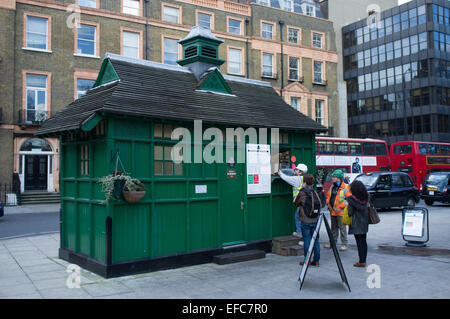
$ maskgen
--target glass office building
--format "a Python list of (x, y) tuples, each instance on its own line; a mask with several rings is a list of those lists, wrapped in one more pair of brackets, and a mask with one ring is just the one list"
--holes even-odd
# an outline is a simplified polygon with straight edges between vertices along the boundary
[(349, 137), (383, 138), (389, 143), (405, 140), (415, 140), (449, 142), (450, 138), (450, 0), (414, 0), (399, 6), (382, 12), (378, 15), (372, 15), (368, 18), (343, 27), (344, 71), (344, 79), (347, 84), (347, 104)]

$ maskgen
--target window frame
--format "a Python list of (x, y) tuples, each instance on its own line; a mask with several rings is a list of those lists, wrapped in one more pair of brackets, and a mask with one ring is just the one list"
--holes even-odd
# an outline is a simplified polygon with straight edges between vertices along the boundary
[[(286, 39), (286, 41), (288, 44), (299, 45), (301, 44), (301, 28), (296, 27), (292, 26), (287, 26)], [(297, 42), (293, 42), (289, 41), (290, 37), (289, 36), (289, 32), (290, 30), (294, 30), (297, 31)]]
[[(325, 100), (323, 99), (315, 98), (314, 101), (314, 120), (318, 123), (322, 125), (324, 125), (325, 121)], [(319, 117), (317, 117), (317, 112), (318, 102), (322, 102), (320, 106), (320, 110), (321, 116)], [(320, 118), (320, 122), (316, 121)]]
[[(227, 46), (227, 72), (228, 74), (237, 75), (244, 75), (244, 51), (242, 47), (232, 46)], [(233, 50), (240, 51), (240, 73), (231, 72), (230, 69), (230, 50)]]
[(120, 27), (120, 55), (124, 56), (123, 51), (124, 44), (124, 40), (123, 37), (125, 32), (130, 33), (134, 33), (138, 35), (138, 55), (137, 59), (143, 59), (143, 31), (124, 27)]
[[(25, 115), (27, 110), (28, 110), (27, 105), (27, 92), (28, 88), (26, 84), (26, 78), (28, 74), (33, 75), (37, 75), (46, 76), (46, 88), (45, 90), (46, 94), (45, 98), (46, 102), (46, 106), (45, 111), (48, 115), (51, 110), (51, 77), (52, 73), (50, 72), (30, 70), (22, 70), (22, 110), (23, 114)], [(25, 120), (25, 116), (23, 118), (23, 120)]]
[(95, 7), (86, 6), (79, 4), (80, 0), (76, 0), (76, 2), (75, 2), (78, 6), (82, 7), (87, 8), (99, 9), (100, 7), (100, 0), (93, 0), (96, 2)]
[[(288, 57), (288, 80), (291, 81), (300, 81), (301, 77), (301, 57), (289, 56)], [(290, 64), (291, 58), (297, 60), (297, 72), (296, 70), (297, 77), (296, 79), (292, 78), (291, 77), (291, 62)]]
[[(100, 52), (100, 27), (99, 23), (81, 20), (79, 22), (78, 20), (74, 29), (74, 56), (86, 57), (95, 58), (100, 58), (99, 54)], [(95, 27), (95, 34), (94, 53), (93, 55), (89, 54), (82, 53), (78, 53), (78, 31), (79, 25), (84, 25), (91, 26)]]
[(212, 12), (201, 10), (196, 9), (195, 14), (196, 24), (197, 26), (200, 25), (199, 22), (199, 14), (202, 14), (210, 16), (210, 30), (213, 31), (214, 31), (214, 13)]
[[(52, 41), (51, 43), (52, 33), (52, 16), (42, 14), (38, 13), (30, 12), (25, 11), (23, 14), (23, 34), (22, 49), (27, 50), (37, 51), (51, 53), (51, 47)], [(27, 26), (28, 16), (37, 18), (46, 19), (47, 19), (47, 23), (46, 44), (46, 49), (35, 48), (27, 46)]]
[[(313, 60), (312, 63), (312, 74), (313, 84), (317, 84), (322, 85), (326, 83), (325, 68), (325, 61), (315, 60)], [(315, 69), (315, 64), (316, 62), (321, 63), (321, 82), (317, 82), (315, 76), (316, 72), (317, 73)]]
[[(266, 52), (261, 51), (261, 77), (268, 78), (275, 78), (275, 71), (274, 73), (276, 63), (276, 59), (274, 59), (275, 55), (274, 53)], [(264, 74), (264, 55), (271, 55), (272, 59), (271, 74), (270, 76)]]
[[(227, 16), (226, 21), (227, 21), (227, 25), (226, 27), (227, 33), (231, 33), (230, 34), (242, 36), (244, 32), (244, 19), (239, 18), (232, 16)], [(232, 20), (236, 21), (240, 23), (239, 33), (230, 32), (230, 20)]]
[(98, 74), (98, 70), (81, 69), (75, 68), (74, 71), (74, 99), (75, 101), (78, 97), (78, 88), (77, 83), (78, 79), (90, 80), (95, 81), (97, 78)]
[[(181, 37), (173, 36), (171, 35), (161, 34), (161, 63), (166, 64), (165, 61), (165, 44), (164, 42), (165, 38), (178, 41), (182, 39)], [(177, 43), (177, 49), (178, 47), (177, 54), (177, 60), (179, 60), (180, 59), (182, 55), (181, 56), (182, 51), (181, 47), (179, 43)], [(177, 63), (173, 64), (167, 64), (170, 65), (177, 65)]]
[[(262, 20), (260, 20), (260, 36), (262, 39), (269, 40), (275, 40), (276, 38), (276, 24), (273, 22)], [(266, 32), (266, 33), (269, 31), (265, 31), (263, 30), (263, 26), (265, 25), (271, 25), (272, 27), (272, 34), (271, 38), (267, 38), (263, 36), (263, 33)]]
[[(142, 0), (121, 0), (121, 5), (120, 12), (127, 15), (134, 16), (142, 17), (143, 15), (143, 5)], [(126, 13), (124, 11), (125, 5), (125, 1), (134, 1), (139, 2), (139, 10), (138, 14)]]
[[(312, 29), (311, 34), (311, 46), (315, 49), (320, 49), (324, 50), (325, 46), (325, 33), (317, 31), (313, 31)], [(320, 35), (321, 37), (321, 45), (322, 46), (318, 47), (314, 45), (316, 41), (314, 39), (314, 35)]]
[[(171, 4), (163, 2), (161, 4), (161, 20), (165, 22), (180, 24), (182, 24), (182, 6), (180, 5)], [(166, 6), (168, 8), (177, 9), (178, 11), (178, 13), (177, 22), (174, 22), (163, 19), (165, 18), (165, 10)]]

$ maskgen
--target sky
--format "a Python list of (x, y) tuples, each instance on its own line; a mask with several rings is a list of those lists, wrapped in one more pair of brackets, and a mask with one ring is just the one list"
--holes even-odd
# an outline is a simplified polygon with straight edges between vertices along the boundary
[(411, 0), (398, 0), (398, 4), (400, 5), (410, 1)]

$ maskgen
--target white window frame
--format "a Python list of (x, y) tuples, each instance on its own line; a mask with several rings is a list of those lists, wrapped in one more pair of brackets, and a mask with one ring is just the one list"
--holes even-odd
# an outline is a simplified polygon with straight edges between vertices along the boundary
[[(293, 107), (295, 110), (300, 111), (301, 103), (301, 97), (291, 97), (290, 103), (291, 107)], [(296, 103), (294, 103), (292, 102), (296, 101)], [(294, 105), (295, 104), (297, 105)]]
[[(300, 59), (297, 57), (293, 57), (289, 56), (288, 63), (288, 72), (289, 80), (296, 81), (298, 81), (300, 77)], [(295, 59), (297, 62), (297, 67), (295, 68), (291, 68), (291, 59)], [(292, 78), (291, 75), (291, 70), (296, 70), (296, 78)]]
[[(323, 34), (319, 33), (313, 32), (313, 47), (316, 48), (322, 49), (323, 47)], [(317, 39), (317, 37), (318, 35), (319, 39)]]
[[(77, 3), (80, 7), (81, 6), (92, 8), (97, 8), (97, 0), (78, 0)], [(83, 1), (84, 3), (84, 4), (82, 3)]]
[[(324, 65), (322, 61), (313, 61), (313, 82), (318, 84), (322, 84), (324, 83), (323, 72), (323, 65)], [(319, 73), (316, 69), (316, 63), (320, 63), (321, 67), (320, 66), (320, 71)], [(320, 74), (320, 81), (316, 81), (316, 74)]]
[(282, 6), (283, 10), (292, 12), (294, 11), (293, 8), (294, 10), (293, 0), (284, 0), (281, 2), (283, 2)]
[[(228, 33), (230, 33), (238, 35), (242, 35), (242, 21), (237, 19), (229, 18), (228, 21)], [(238, 32), (234, 32), (230, 30), (232, 29), (237, 29), (237, 27), (233, 26), (231, 26), (230, 22), (232, 21), (237, 22), (239, 23), (239, 27)]]
[[(179, 24), (180, 23), (179, 19), (180, 9), (172, 6), (169, 6), (163, 5), (163, 20), (165, 21)], [(167, 14), (166, 9), (170, 9), (168, 11), (172, 10), (176, 10), (177, 15)], [(175, 17), (175, 21), (171, 21), (174, 19), (170, 20), (174, 17)], [(167, 19), (168, 17), (169, 19)]]
[[(176, 61), (179, 59), (179, 55), (178, 40), (170, 37), (163, 37), (163, 56), (164, 60), (163, 63), (166, 64), (173, 65), (177, 65)], [(175, 52), (166, 51), (167, 49), (166, 40), (175, 41), (176, 43), (176, 52)], [(168, 53), (167, 54), (174, 54), (176, 53), (176, 57), (177, 57), (174, 62), (175, 63), (167, 63), (166, 55), (166, 52)]]
[[(25, 47), (28, 49), (37, 50), (48, 51), (49, 49), (49, 20), (48, 18), (40, 17), (32, 15), (27, 15), (26, 18), (27, 19), (26, 26), (27, 29), (25, 30), (26, 36), (25, 43)], [(35, 32), (30, 31), (28, 30), (29, 24), (29, 20), (28, 20), (30, 17), (33, 18), (44, 20), (46, 21), (46, 25), (45, 42), (45, 49), (29, 46), (28, 39), (29, 41), (29, 36), (28, 38), (29, 33), (34, 34), (43, 35), (43, 34)]]
[[(288, 43), (297, 44), (299, 44), (299, 40), (300, 30), (293, 28), (288, 27)], [(289, 40), (291, 39), (290, 34), (291, 30), (292, 31), (297, 33), (296, 40), (295, 42)]]
[[(261, 25), (262, 30), (261, 31), (261, 37), (265, 39), (271, 39), (272, 41), (273, 37), (274, 25), (270, 23), (268, 23), (262, 22)], [(270, 27), (270, 31), (266, 29), (265, 31), (265, 27)], [(270, 37), (267, 37), (268, 34), (270, 34)]]
[[(243, 70), (242, 65), (242, 49), (234, 48), (230, 47), (229, 49), (228, 47), (228, 73), (231, 74), (241, 75), (243, 74), (242, 71)], [(238, 55), (235, 55), (239, 57), (239, 61), (232, 61), (231, 57), (232, 57), (231, 51), (232, 52), (233, 51)], [(238, 65), (238, 71), (236, 72), (234, 72), (233, 67), (235, 66)]]
[[(89, 90), (84, 91), (86, 90), (79, 90), (78, 87), (78, 82), (79, 80), (83, 80), (92, 81), (94, 85), (95, 81), (95, 80), (88, 79), (84, 78), (78, 78), (77, 77), (76, 82), (77, 94), (76, 92), (77, 99), (85, 95), (88, 91)], [(82, 94), (81, 96), (79, 95)]]
[[(141, 14), (141, 1), (137, 0), (122, 0), (122, 13), (138, 16), (142, 15)], [(138, 5), (138, 7), (136, 8), (131, 4), (137, 3)], [(136, 11), (137, 9), (137, 13)]]
[[(324, 125), (324, 106), (325, 102), (324, 100), (316, 99), (315, 102), (315, 121), (320, 124), (323, 125)], [(320, 108), (317, 107), (319, 106)]]
[(197, 12), (197, 17), (198, 25), (201, 25), (201, 22), (204, 23), (205, 21), (203, 20), (201, 21), (200, 16), (202, 15), (204, 16), (208, 16), (209, 18), (209, 23), (208, 21), (209, 26), (208, 29), (211, 30), (212, 30), (212, 16), (213, 15), (202, 12)]
[[(25, 78), (25, 118), (27, 122), (31, 122), (28, 119), (28, 112), (31, 111), (35, 111), (34, 121), (38, 118), (38, 114), (36, 113), (39, 111), (44, 111), (44, 115), (45, 119), (47, 117), (48, 103), (48, 75), (30, 73), (26, 73)], [(27, 81), (28, 75), (32, 76), (36, 76), (45, 77), (45, 88), (39, 87), (28, 86)], [(38, 93), (40, 92), (44, 92), (45, 98), (45, 100), (44, 109), (38, 108)], [(28, 108), (28, 92), (30, 91), (34, 91), (34, 109)]]
[(305, 9), (305, 13), (306, 15), (315, 17), (316, 16), (315, 7), (310, 5), (306, 4)]
[[(97, 26), (89, 24), (79, 23), (79, 25), (77, 25), (77, 39), (76, 37), (77, 45), (77, 55), (87, 56), (91, 56), (96, 57), (98, 53), (97, 50), (97, 35), (98, 29), (97, 31)], [(93, 54), (89, 54), (80, 52), (80, 47), (78, 44), (79, 39), (80, 41), (80, 36), (79, 27), (81, 26), (85, 26), (94, 28), (94, 30), (95, 30), (93, 43), (94, 47), (94, 52)], [(83, 41), (87, 41), (92, 42), (92, 40), (88, 40), (82, 39)]]
[[(140, 58), (141, 46), (140, 35), (139, 33), (125, 30), (122, 33), (122, 55), (128, 57), (138, 59)], [(127, 46), (125, 43), (125, 35), (130, 35), (137, 36), (137, 47), (131, 46)], [(125, 48), (128, 48), (137, 49), (137, 56), (135, 56), (125, 55)]]
[[(265, 77), (274, 77), (273, 67), (274, 59), (274, 55), (270, 53), (262, 53), (262, 76)], [(271, 69), (270, 74), (266, 73), (265, 73), (264, 69), (269, 67), (269, 65), (265, 65), (264, 62), (264, 56), (270, 56), (271, 58), (270, 71)]]

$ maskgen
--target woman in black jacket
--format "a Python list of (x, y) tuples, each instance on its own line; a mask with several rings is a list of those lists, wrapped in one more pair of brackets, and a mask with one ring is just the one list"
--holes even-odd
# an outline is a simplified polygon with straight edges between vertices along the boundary
[(350, 186), (351, 196), (346, 199), (348, 203), (348, 215), (352, 217), (352, 223), (349, 229), (349, 233), (354, 235), (357, 244), (359, 259), (360, 261), (353, 265), (356, 267), (366, 267), (367, 247), (367, 243), (366, 238), (368, 230), (369, 221), (368, 212), (368, 207), (369, 195), (364, 184), (356, 180)]

